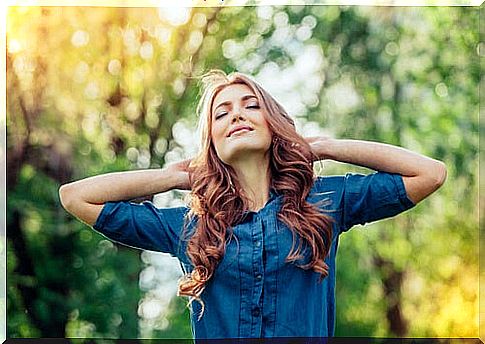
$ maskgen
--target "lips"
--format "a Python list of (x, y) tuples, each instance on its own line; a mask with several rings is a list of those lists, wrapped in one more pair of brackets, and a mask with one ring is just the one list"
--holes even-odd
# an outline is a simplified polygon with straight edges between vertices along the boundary
[(231, 130), (228, 135), (229, 138), (233, 133), (243, 130), (253, 131), (253, 129), (252, 128), (248, 126), (243, 125), (241, 126), (237, 126), (232, 129)]

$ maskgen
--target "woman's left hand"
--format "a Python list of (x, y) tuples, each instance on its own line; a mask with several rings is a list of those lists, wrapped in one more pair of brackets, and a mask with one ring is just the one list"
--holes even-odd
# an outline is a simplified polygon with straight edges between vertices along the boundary
[(378, 171), (401, 174), (407, 195), (413, 203), (417, 203), (439, 188), (445, 181), (447, 174), (446, 167), (444, 163), (404, 148), (384, 143), (369, 141), (346, 139), (336, 139), (325, 137), (310, 137), (305, 139), (309, 144), (314, 154), (320, 159), (330, 159), (335, 161), (357, 165)]
[(315, 160), (320, 160), (329, 159), (328, 148), (328, 143), (330, 142), (331, 138), (328, 136), (316, 136), (312, 137), (306, 137), (304, 138), (306, 142), (310, 145), (311, 150), (313, 154), (316, 158)]

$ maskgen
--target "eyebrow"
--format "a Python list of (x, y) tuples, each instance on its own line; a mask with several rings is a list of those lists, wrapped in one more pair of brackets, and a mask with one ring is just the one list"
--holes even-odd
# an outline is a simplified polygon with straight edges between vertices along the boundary
[[(248, 94), (243, 96), (240, 98), (243, 102), (244, 101), (248, 99), (255, 98), (257, 99), (258, 98), (254, 95)], [(222, 106), (229, 105), (231, 104), (231, 101), (226, 101), (219, 104), (215, 107), (213, 111), (214, 111), (218, 108)]]

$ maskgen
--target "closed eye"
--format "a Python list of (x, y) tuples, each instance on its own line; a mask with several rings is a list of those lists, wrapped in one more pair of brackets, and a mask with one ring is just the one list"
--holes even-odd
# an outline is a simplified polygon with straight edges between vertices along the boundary
[(215, 118), (216, 120), (222, 117), (228, 113), (226, 112), (222, 112), (218, 114), (218, 116), (217, 114)]
[[(220, 112), (222, 113), (217, 114), (215, 118), (216, 120), (222, 117), (228, 113), (226, 112)], [(251, 105), (246, 107), (248, 109), (258, 109), (261, 108), (257, 105)]]

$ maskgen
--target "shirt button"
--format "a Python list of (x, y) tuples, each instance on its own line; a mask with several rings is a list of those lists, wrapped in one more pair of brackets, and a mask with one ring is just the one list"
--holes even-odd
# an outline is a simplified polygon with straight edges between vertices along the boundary
[(259, 281), (262, 277), (263, 276), (259, 273), (258, 274), (257, 272), (256, 277)]
[(259, 307), (255, 307), (254, 309), (253, 307), (252, 314), (255, 317), (259, 317), (260, 313), (260, 309)]
[(256, 241), (255, 244), (256, 247), (260, 247), (261, 246), (261, 242), (260, 241)]

